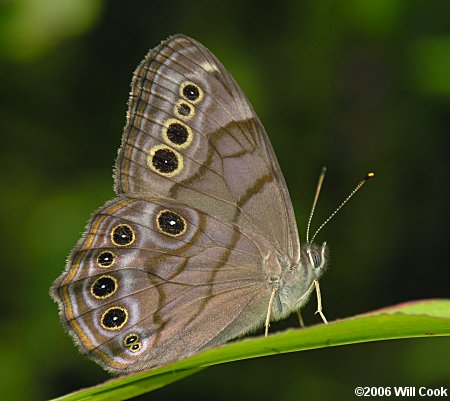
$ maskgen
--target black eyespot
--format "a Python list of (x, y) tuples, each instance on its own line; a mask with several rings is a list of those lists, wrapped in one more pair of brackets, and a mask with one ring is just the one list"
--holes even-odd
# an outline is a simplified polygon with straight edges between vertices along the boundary
[(179, 161), (177, 155), (171, 150), (167, 148), (160, 148), (154, 152), (152, 159), (152, 164), (156, 170), (162, 173), (171, 173), (177, 170), (179, 166)]
[(102, 299), (106, 298), (114, 294), (118, 288), (117, 281), (114, 277), (110, 276), (102, 276), (96, 280), (93, 284), (91, 288), (91, 292), (94, 297)]
[(125, 224), (123, 224), (116, 226), (112, 231), (111, 235), (111, 239), (114, 245), (121, 246), (126, 246), (131, 244), (134, 242), (135, 238), (134, 232), (130, 226)]
[(137, 334), (133, 333), (134, 334), (129, 334), (124, 340), (124, 344), (125, 346), (129, 346), (135, 343), (139, 340), (139, 336)]
[(183, 96), (188, 100), (193, 101), (197, 100), (200, 96), (200, 91), (198, 87), (193, 84), (189, 84), (185, 85), (182, 91), (183, 92)]
[(186, 143), (188, 141), (189, 137), (189, 133), (187, 128), (183, 125), (179, 123), (171, 123), (167, 129), (167, 138), (173, 143), (177, 145), (182, 145)]
[(119, 330), (124, 326), (128, 319), (128, 311), (121, 307), (116, 306), (108, 309), (103, 314), (101, 318), (101, 324), (103, 328), (110, 330)]
[(130, 350), (133, 352), (137, 352), (140, 348), (141, 350), (142, 345), (139, 341), (138, 343), (134, 344), (130, 347)]
[(115, 263), (116, 257), (112, 252), (108, 251), (103, 251), (105, 252), (100, 253), (97, 258), (97, 264), (102, 267), (106, 268), (111, 266)]
[(191, 112), (191, 108), (188, 104), (184, 103), (180, 103), (177, 108), (178, 113), (183, 116), (188, 116)]
[(157, 224), (159, 229), (166, 234), (173, 236), (177, 236), (183, 234), (186, 229), (186, 222), (184, 218), (176, 213), (168, 210), (163, 210), (158, 214), (157, 219)]

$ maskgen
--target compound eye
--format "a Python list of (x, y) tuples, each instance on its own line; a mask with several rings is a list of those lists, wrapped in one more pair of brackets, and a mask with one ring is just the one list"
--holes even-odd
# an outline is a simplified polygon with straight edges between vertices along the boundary
[(322, 259), (318, 252), (317, 252), (313, 250), (309, 250), (308, 253), (311, 264), (314, 268), (316, 268), (320, 267), (322, 263)]

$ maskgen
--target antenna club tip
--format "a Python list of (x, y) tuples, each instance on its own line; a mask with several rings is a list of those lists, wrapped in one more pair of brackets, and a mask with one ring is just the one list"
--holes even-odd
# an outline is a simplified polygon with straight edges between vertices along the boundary
[(367, 180), (375, 176), (375, 173), (374, 172), (370, 172), (365, 176), (365, 180)]

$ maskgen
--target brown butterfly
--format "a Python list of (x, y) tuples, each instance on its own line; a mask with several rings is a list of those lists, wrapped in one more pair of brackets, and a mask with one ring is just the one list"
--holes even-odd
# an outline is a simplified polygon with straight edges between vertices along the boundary
[(51, 295), (59, 303), (61, 321), (81, 350), (109, 371), (116, 373), (132, 372), (174, 361), (213, 347), (265, 325), (267, 331), (270, 320), (279, 320), (300, 309), (318, 283), (326, 264), (326, 245), (300, 244), (293, 209), (285, 182), (273, 150), (263, 127), (246, 97), (233, 78), (213, 54), (201, 44), (185, 36), (175, 35), (150, 51), (134, 73), (125, 130), (115, 169), (115, 189), (117, 197), (107, 203), (93, 215), (83, 236), (69, 256), (66, 269), (53, 285)]

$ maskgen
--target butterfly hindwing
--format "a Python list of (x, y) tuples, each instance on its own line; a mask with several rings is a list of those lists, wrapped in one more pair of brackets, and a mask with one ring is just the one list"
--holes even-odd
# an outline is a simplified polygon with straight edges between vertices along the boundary
[[(61, 316), (83, 351), (111, 371), (118, 372), (157, 365), (186, 356), (186, 350), (193, 353), (211, 344), (234, 337), (244, 330), (249, 330), (264, 319), (270, 292), (266, 284), (267, 278), (261, 268), (263, 262), (260, 255), (261, 239), (247, 236), (235, 226), (223, 223), (191, 207), (157, 199), (134, 199), (122, 197), (110, 202), (95, 215), (86, 233), (69, 258), (67, 270), (55, 287), (55, 297), (61, 300)], [(125, 346), (124, 341), (134, 333), (138, 338), (131, 346)], [(251, 311), (252, 319), (243, 319), (245, 312)]]

